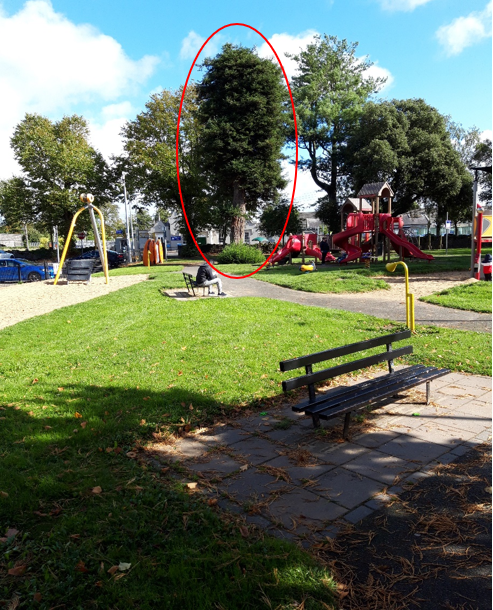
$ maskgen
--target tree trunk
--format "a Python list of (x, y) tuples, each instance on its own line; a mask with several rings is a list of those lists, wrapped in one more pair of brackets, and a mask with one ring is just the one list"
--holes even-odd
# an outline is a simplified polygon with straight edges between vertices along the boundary
[(27, 251), (30, 251), (29, 242), (27, 227), (27, 223), (25, 223), (24, 226), (25, 233), (26, 247)]
[(233, 205), (236, 211), (236, 214), (233, 218), (231, 226), (231, 243), (237, 243), (244, 242), (245, 230), (245, 217), (246, 213), (245, 194), (244, 189), (240, 188), (237, 181), (235, 181), (234, 186), (233, 201)]

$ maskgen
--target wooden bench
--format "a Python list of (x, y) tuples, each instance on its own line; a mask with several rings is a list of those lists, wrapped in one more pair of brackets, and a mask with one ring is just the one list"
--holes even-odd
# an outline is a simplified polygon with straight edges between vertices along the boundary
[(182, 272), (186, 285), (188, 293), (192, 293), (194, 297), (197, 296), (195, 292), (195, 288), (202, 288), (203, 290), (202, 296), (205, 296), (205, 289), (208, 288), (210, 293), (210, 286), (206, 286), (198, 284), (195, 279), (192, 275), (188, 273)]
[[(347, 439), (351, 415), (351, 412), (361, 409), (376, 402), (426, 382), (426, 405), (430, 399), (430, 381), (448, 374), (451, 370), (422, 365), (414, 365), (395, 371), (393, 359), (413, 353), (413, 349), (411, 345), (394, 349), (391, 344), (411, 337), (411, 330), (400, 332), (280, 362), (280, 370), (284, 372), (304, 367), (307, 374), (281, 382), (284, 392), (307, 386), (309, 395), (307, 399), (293, 407), (294, 412), (302, 412), (311, 416), (315, 427), (320, 427), (320, 419), (327, 420), (345, 413), (343, 437)], [(314, 385), (340, 375), (363, 369), (383, 362), (388, 362), (388, 374), (350, 386), (339, 387), (317, 394)], [(377, 347), (382, 345), (386, 346), (387, 351), (314, 372), (312, 366), (318, 363)]]

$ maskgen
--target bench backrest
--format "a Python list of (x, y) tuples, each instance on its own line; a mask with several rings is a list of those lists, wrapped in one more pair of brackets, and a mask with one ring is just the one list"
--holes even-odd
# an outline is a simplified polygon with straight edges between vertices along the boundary
[[(393, 350), (391, 344), (411, 337), (411, 330), (401, 332), (351, 344), (280, 362), (280, 370), (284, 372), (296, 369), (304, 366), (306, 374), (298, 377), (283, 381), (282, 385), (284, 392), (308, 385), (310, 400), (315, 400), (315, 389), (314, 384), (347, 373), (386, 361), (389, 363), (389, 373), (394, 371), (393, 362), (394, 358), (413, 353), (413, 346), (407, 346)], [(388, 351), (318, 371), (313, 374), (311, 365), (362, 351), (385, 344)]]

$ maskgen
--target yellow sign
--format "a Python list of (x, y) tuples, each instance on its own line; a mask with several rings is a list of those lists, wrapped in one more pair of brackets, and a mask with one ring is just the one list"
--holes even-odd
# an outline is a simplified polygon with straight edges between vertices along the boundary
[[(492, 215), (483, 215), (482, 222), (482, 228), (481, 237), (487, 239), (492, 239)], [(474, 220), (474, 235), (476, 235), (477, 229), (477, 217)]]

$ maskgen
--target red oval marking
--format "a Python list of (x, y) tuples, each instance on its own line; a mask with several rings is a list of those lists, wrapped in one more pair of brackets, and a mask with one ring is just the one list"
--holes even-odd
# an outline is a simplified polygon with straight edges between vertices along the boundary
[[(252, 26), (241, 23), (230, 23), (218, 29), (208, 37), (199, 50), (195, 57), (187, 76), (181, 98), (177, 124), (176, 147), (176, 161), (177, 177), (180, 199), (186, 223), (191, 236), (204, 261), (208, 262), (215, 271), (221, 275), (233, 279), (241, 279), (249, 277), (255, 274), (263, 268), (270, 260), (279, 245), (286, 230), (293, 204), (297, 179), (298, 149), (298, 138), (297, 125), (294, 102), (288, 79), (284, 68), (280, 59), (272, 45), (264, 35)], [(200, 54), (208, 42), (219, 32), (231, 26), (240, 26), (245, 27), (255, 32), (267, 43), (274, 54), (282, 70), (287, 86), (291, 101), (293, 113), (295, 131), (296, 153), (295, 157), (296, 161), (292, 195), (289, 209), (285, 224), (280, 237), (266, 261), (257, 269), (251, 273), (243, 276), (234, 276), (228, 275), (215, 268), (207, 259), (200, 248), (191, 229), (186, 212), (183, 200), (179, 172), (179, 136), (181, 113), (185, 95), (191, 73)]]

